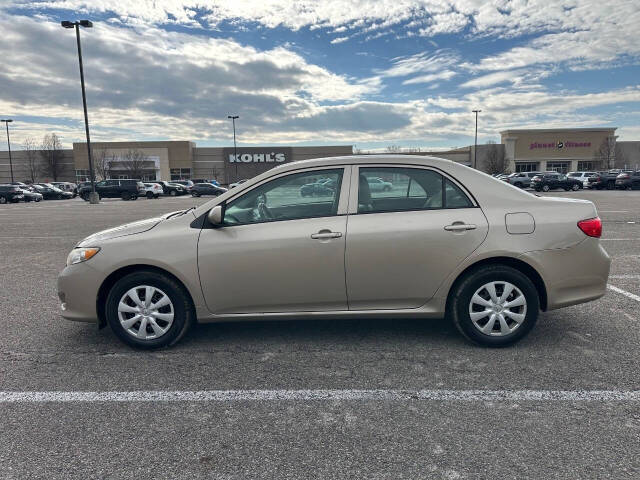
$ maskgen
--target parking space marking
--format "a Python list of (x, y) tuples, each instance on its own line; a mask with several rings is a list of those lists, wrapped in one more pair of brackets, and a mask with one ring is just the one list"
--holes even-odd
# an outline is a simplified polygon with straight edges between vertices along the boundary
[(600, 241), (640, 241), (640, 238), (601, 238)]
[(609, 284), (608, 283), (607, 288), (617, 293), (619, 293), (623, 295), (636, 301), (640, 302), (640, 296), (634, 294), (625, 290), (619, 288)]
[(414, 400), (478, 402), (499, 401), (605, 402), (609, 401), (624, 402), (640, 402), (640, 391), (608, 390), (573, 390), (569, 391), (555, 390), (398, 390), (393, 389), (373, 390), (319, 390), (220, 390), (198, 391), (138, 391), (86, 392), (80, 391), (0, 392), (0, 403), (64, 403), (77, 402), (88, 403), (111, 402), (214, 402), (263, 401), (410, 401)]
[(640, 279), (640, 274), (622, 274), (618, 275), (609, 275), (609, 278), (612, 279)]

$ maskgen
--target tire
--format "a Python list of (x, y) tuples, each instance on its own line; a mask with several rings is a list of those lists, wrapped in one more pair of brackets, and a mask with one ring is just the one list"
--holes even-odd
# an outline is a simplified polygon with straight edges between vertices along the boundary
[(131, 194), (128, 192), (123, 192), (121, 195), (122, 200), (127, 201), (129, 201), (131, 198)]
[(201, 195), (197, 192), (193, 191), (191, 193), (192, 197), (198, 197)]
[[(106, 319), (115, 335), (123, 342), (135, 348), (144, 349), (153, 349), (173, 345), (181, 339), (195, 321), (195, 313), (191, 299), (186, 289), (170, 276), (154, 271), (141, 270), (127, 275), (116, 282), (107, 296), (105, 307)], [(158, 298), (157, 295), (163, 294), (167, 296), (171, 303), (170, 308), (173, 314), (173, 320), (169, 326), (165, 320), (156, 319), (157, 325), (167, 327), (167, 331), (156, 338), (138, 338), (124, 328), (120, 320), (118, 309), (121, 299), (132, 289), (140, 286), (147, 286), (154, 287), (157, 291), (153, 298)], [(134, 332), (142, 327), (142, 321), (138, 321), (130, 327)], [(152, 335), (154, 331), (149, 325), (143, 334)], [(135, 313), (122, 313), (123, 317), (138, 315)], [(168, 307), (164, 306), (160, 310), (169, 311)]]
[(544, 185), (541, 187), (542, 191), (547, 192), (551, 189), (550, 188), (549, 185)]
[(521, 182), (517, 182), (513, 185), (519, 188), (523, 188), (523, 184)]
[(177, 191), (175, 190), (171, 190), (169, 193), (170, 196), (174, 196), (174, 198), (177, 194)]
[(154, 197), (154, 199), (157, 199), (161, 196), (159, 194), (155, 194)]
[(155, 198), (154, 197), (154, 196), (153, 192), (149, 192), (151, 191), (147, 192), (146, 193), (146, 198), (149, 199)]
[(39, 197), (36, 197), (34, 200), (36, 203), (41, 201), (43, 199)]
[(7, 202), (7, 198), (3, 196), (0, 196), (0, 204), (6, 204)]
[(63, 198), (64, 197), (60, 194), (59, 193), (56, 197), (56, 200), (62, 200)]
[(90, 200), (90, 196), (89, 193), (83, 193), (82, 195), (81, 193), (81, 197), (84, 201), (88, 202)]
[(133, 195), (130, 197), (132, 198), (130, 199), (134, 201), (138, 199), (138, 195)]
[(608, 183), (607, 181), (606, 188), (607, 190), (611, 190), (615, 189), (615, 182), (611, 181), (609, 181)]
[[(450, 295), (449, 313), (455, 325), (462, 335), (472, 342), (485, 347), (505, 347), (513, 344), (523, 338), (533, 327), (537, 320), (540, 305), (537, 290), (529, 278), (519, 271), (506, 265), (493, 265), (475, 269), (470, 272), (457, 283)], [(483, 333), (480, 329), (489, 326), (491, 316), (476, 318), (476, 324), (471, 318), (470, 309), (475, 312), (480, 308), (480, 313), (484, 313), (476, 302), (472, 302), (472, 298), (478, 293), (481, 298), (489, 292), (484, 290), (484, 286), (492, 283), (496, 284), (496, 292), (498, 296), (505, 290), (497, 290), (507, 282), (515, 288), (508, 298), (516, 302), (522, 296), (526, 302), (524, 306), (515, 306), (509, 309), (500, 308), (505, 312), (520, 316), (519, 323), (508, 315), (504, 315), (505, 322), (512, 331), (503, 333), (495, 330), (501, 328), (501, 323), (498, 318), (494, 318), (490, 333)]]
[(391, 187), (387, 186), (385, 186), (383, 190), (385, 192), (389, 192), (391, 189)]
[(571, 188), (573, 191), (577, 191), (581, 188), (580, 187), (577, 183), (574, 183), (571, 187)]

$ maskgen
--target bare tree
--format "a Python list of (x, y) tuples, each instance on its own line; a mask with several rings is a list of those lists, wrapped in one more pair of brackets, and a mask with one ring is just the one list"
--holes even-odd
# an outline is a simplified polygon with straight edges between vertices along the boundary
[(505, 154), (504, 150), (498, 147), (495, 143), (492, 143), (488, 146), (485, 160), (484, 171), (490, 174), (498, 174), (505, 173), (508, 167), (508, 163)]
[(624, 165), (626, 161), (626, 157), (620, 146), (615, 141), (615, 139), (609, 138), (605, 138), (594, 154), (594, 160), (601, 165), (601, 168), (606, 169), (612, 169), (617, 166)]
[(93, 151), (94, 161), (94, 166), (98, 177), (103, 180), (108, 179), (110, 175), (111, 163), (115, 156), (108, 156), (106, 148), (99, 148)]
[(402, 147), (398, 145), (390, 145), (386, 147), (386, 152), (391, 153), (401, 153), (402, 151)]
[(62, 169), (62, 164), (63, 156), (62, 147), (59, 138), (55, 133), (51, 133), (44, 136), (40, 149), (40, 153), (44, 163), (42, 171), (45, 176), (50, 177), (56, 182)]
[(38, 150), (36, 142), (32, 137), (27, 137), (24, 141), (22, 147), (23, 147), (26, 163), (27, 173), (32, 183), (35, 183), (38, 177), (38, 173), (40, 166), (38, 160)]
[(120, 165), (127, 171), (130, 178), (137, 179), (142, 179), (144, 172), (146, 163), (148, 159), (144, 153), (136, 149), (129, 149), (121, 158)]

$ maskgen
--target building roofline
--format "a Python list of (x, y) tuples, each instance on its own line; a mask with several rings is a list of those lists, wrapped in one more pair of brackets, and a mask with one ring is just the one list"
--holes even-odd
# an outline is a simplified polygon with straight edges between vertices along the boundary
[(504, 130), (499, 133), (502, 135), (506, 135), (516, 133), (528, 133), (532, 132), (537, 133), (565, 133), (578, 131), (581, 132), (600, 132), (605, 131), (614, 132), (619, 127), (584, 127), (582, 128), (554, 128), (532, 129), (510, 129)]

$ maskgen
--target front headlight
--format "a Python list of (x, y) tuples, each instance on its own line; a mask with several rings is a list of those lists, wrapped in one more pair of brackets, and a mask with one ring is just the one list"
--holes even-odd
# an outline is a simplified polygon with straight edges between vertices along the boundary
[(94, 256), (100, 251), (100, 247), (92, 247), (90, 248), (76, 248), (71, 251), (67, 258), (67, 266), (80, 263), (86, 261), (90, 259)]

